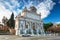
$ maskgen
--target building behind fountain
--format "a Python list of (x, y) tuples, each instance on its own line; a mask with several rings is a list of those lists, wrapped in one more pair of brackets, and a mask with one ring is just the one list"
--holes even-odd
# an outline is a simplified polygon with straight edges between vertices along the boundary
[(43, 23), (41, 19), (41, 14), (37, 14), (36, 10), (37, 12), (37, 9), (33, 6), (32, 5), (29, 9), (29, 10), (25, 7), (22, 11), (22, 13), (20, 13), (16, 16), (15, 21), (15, 25), (16, 35), (18, 35), (29, 34), (32, 35), (39, 35), (44, 34)]

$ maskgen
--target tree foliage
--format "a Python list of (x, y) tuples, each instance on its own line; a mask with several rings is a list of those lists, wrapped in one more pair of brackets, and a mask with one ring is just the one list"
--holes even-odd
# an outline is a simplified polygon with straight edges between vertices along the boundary
[(56, 25), (59, 26), (60, 26), (60, 22), (59, 24)]
[(8, 20), (5, 16), (3, 16), (2, 21), (2, 22), (5, 26)]
[(15, 26), (14, 15), (13, 13), (12, 13), (10, 18), (8, 22), (7, 23), (10, 28), (14, 28)]
[(48, 23), (44, 23), (44, 29), (46, 33), (47, 29), (53, 25), (54, 24), (50, 22)]

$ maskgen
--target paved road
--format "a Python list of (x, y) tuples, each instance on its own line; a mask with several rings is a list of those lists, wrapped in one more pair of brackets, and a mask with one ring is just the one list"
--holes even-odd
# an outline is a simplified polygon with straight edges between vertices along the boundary
[(23, 37), (12, 35), (0, 35), (0, 40), (60, 40), (60, 37), (58, 36), (39, 36), (35, 37), (37, 36), (33, 37)]

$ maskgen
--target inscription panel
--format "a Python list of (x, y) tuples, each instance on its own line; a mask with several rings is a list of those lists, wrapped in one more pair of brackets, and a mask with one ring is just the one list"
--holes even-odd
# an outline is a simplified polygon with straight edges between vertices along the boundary
[(33, 13), (26, 13), (26, 17), (33, 18), (31, 19), (41, 20), (40, 16)]

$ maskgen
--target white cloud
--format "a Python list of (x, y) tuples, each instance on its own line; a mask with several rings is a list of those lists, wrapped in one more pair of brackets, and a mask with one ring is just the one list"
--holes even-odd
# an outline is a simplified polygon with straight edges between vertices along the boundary
[[(4, 0), (0, 0), (0, 17), (1, 15), (0, 20), (1, 22), (2, 17), (5, 16), (8, 18), (10, 18), (11, 13), (12, 13), (13, 11), (15, 16), (23, 10), (20, 10), (19, 8), (23, 3), (20, 1), (19, 4), (17, 0), (11, 0), (8, 2)], [(24, 0), (24, 6), (21, 7), (24, 8), (26, 6), (28, 8), (32, 5), (33, 5), (36, 7), (37, 7), (37, 12), (40, 13), (41, 13), (42, 17), (43, 18), (47, 17), (49, 15), (50, 11), (53, 7), (55, 3), (51, 0), (47, 0), (43, 1), (38, 4), (36, 5), (38, 6), (35, 5), (37, 3), (33, 2), (34, 1), (28, 1), (28, 2), (27, 4)], [(20, 4), (21, 2), (22, 4)], [(32, 3), (35, 3), (35, 4), (34, 4)], [(11, 4), (12, 4), (12, 5), (11, 6)], [(9, 9), (6, 9), (7, 8)]]
[(33, 4), (32, 0), (31, 3), (30, 1), (28, 5), (27, 2), (25, 6), (24, 4), (24, 8), (26, 6), (28, 8), (31, 6), (33, 6), (32, 2)]
[(7, 16), (5, 17), (10, 18), (11, 12), (10, 11), (5, 9), (5, 7), (0, 4), (0, 22), (2, 20), (3, 16)]
[(60, 4), (60, 0), (58, 3)]
[[(18, 1), (13, 0), (15, 1), (11, 0), (13, 5), (14, 6), (10, 5), (10, 3), (3, 0), (0, 0), (0, 21), (2, 21), (3, 16), (7, 17), (9, 19), (11, 14), (12, 14), (13, 11), (14, 15), (15, 16), (16, 16), (18, 12), (19, 11), (15, 11), (15, 7), (18, 7), (19, 6), (17, 2)], [(8, 9), (5, 8), (8, 7)]]
[[(28, 9), (32, 4), (34, 6), (37, 8), (37, 13), (39, 14), (39, 13), (41, 13), (41, 18), (43, 19), (43, 18), (46, 18), (50, 14), (50, 10), (52, 10), (53, 9), (53, 7), (55, 4), (52, 0), (45, 0), (36, 5), (32, 3), (35, 3), (34, 1), (29, 1), (29, 3), (27, 3), (24, 0), (25, 5)], [(37, 3), (37, 2), (36, 3)]]
[(50, 9), (51, 11), (52, 9), (55, 4), (52, 0), (47, 0), (45, 1), (40, 3), (37, 7), (37, 12), (38, 14), (41, 13), (42, 17), (43, 18), (47, 17), (50, 13)]
[(60, 22), (56, 22), (53, 24), (60, 24)]

